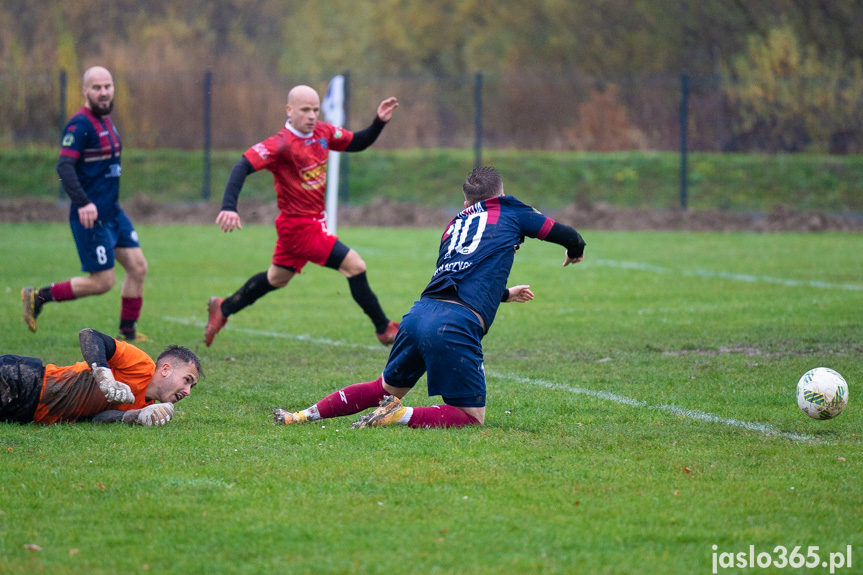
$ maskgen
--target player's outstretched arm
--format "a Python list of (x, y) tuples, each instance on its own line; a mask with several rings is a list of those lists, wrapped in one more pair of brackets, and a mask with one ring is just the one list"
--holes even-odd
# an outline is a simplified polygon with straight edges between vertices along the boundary
[(103, 412), (96, 414), (90, 418), (90, 421), (94, 423), (101, 423), (105, 424), (112, 423), (130, 423), (124, 420), (124, 416), (130, 413), (139, 411), (137, 410), (126, 411), (116, 410), (108, 410)]
[(220, 229), (224, 232), (231, 232), (235, 229), (241, 230), (242, 228), (240, 215), (236, 211), (222, 210), (217, 216), (215, 223), (219, 224)]
[(381, 102), (378, 108), (377, 114), (371, 125), (354, 133), (352, 139), (344, 151), (351, 153), (363, 151), (372, 145), (379, 136), (388, 121), (391, 119), (393, 112), (398, 105), (396, 98), (392, 97)]
[(90, 328), (85, 328), (79, 332), (79, 342), (83, 359), (91, 366), (94, 381), (110, 403), (134, 403), (135, 399), (130, 387), (124, 383), (116, 381), (111, 370), (108, 366), (108, 361), (114, 354), (116, 350), (116, 341), (109, 336)]
[(147, 406), (137, 411), (134, 424), (146, 426), (160, 426), (165, 425), (173, 419), (174, 411), (174, 407), (172, 403), (160, 403)]
[(98, 218), (98, 209), (92, 202), (83, 188), (77, 175), (76, 168), (76, 160), (67, 156), (61, 155), (58, 161), (57, 168), (57, 172), (60, 178), (63, 189), (70, 198), (78, 210), (79, 220), (83, 227), (87, 229), (91, 229)]
[(250, 174), (255, 172), (254, 168), (244, 155), (235, 165), (230, 174), (223, 197), (221, 209), (215, 221), (223, 232), (231, 232), (235, 229), (242, 230), (241, 220), (237, 209), (238, 199), (246, 178)]
[(565, 267), (569, 265), (583, 261), (586, 243), (578, 232), (573, 228), (567, 225), (555, 222), (549, 232), (544, 239), (562, 246), (566, 248), (565, 259), (563, 265)]
[(508, 288), (508, 296), (505, 301), (508, 303), (513, 302), (522, 303), (530, 301), (534, 299), (534, 293), (529, 289), (530, 285), (519, 285)]
[(89, 420), (95, 423), (123, 423), (131, 425), (156, 426), (166, 425), (173, 417), (173, 404), (169, 403), (161, 403), (148, 406), (141, 409), (125, 411), (117, 410), (108, 410), (95, 415)]
[(568, 250), (565, 254), (565, 259), (563, 265), (565, 267), (571, 264), (579, 263), (585, 259), (583, 253), (580, 257), (574, 258), (570, 257)]
[(97, 365), (95, 362), (91, 366), (93, 377), (99, 388), (105, 396), (109, 403), (126, 403), (130, 404), (135, 402), (135, 398), (131, 389), (127, 384), (116, 381), (110, 368)]
[(395, 110), (399, 105), (399, 103), (396, 97), (389, 97), (380, 103), (377, 110), (377, 116), (384, 122), (388, 122), (392, 117)]

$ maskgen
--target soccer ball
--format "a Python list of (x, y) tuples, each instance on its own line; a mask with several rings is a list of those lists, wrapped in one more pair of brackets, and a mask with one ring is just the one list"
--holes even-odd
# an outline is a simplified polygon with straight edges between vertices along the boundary
[(829, 368), (817, 367), (805, 373), (797, 383), (797, 403), (801, 410), (808, 416), (814, 419), (824, 420), (836, 417), (845, 409), (848, 401), (848, 386), (844, 378), (837, 372)]

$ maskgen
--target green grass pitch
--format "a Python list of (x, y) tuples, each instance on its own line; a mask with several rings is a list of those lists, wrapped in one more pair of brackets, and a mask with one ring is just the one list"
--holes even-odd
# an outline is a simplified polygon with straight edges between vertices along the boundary
[[(582, 232), (588, 244), (585, 263), (562, 269), (562, 247), (529, 240), (518, 253), (510, 284), (529, 283), (537, 298), (528, 304), (504, 304), (484, 344), (489, 393), (486, 426), (459, 430), (351, 429), (352, 417), (281, 429), (271, 423), (273, 407), (303, 408), (341, 386), (378, 377), (387, 357), (340, 274), (311, 265), (285, 290), (275, 292), (231, 319), (210, 349), (202, 344), (208, 296), (229, 294), (268, 265), (275, 230), (263, 225), (224, 235), (214, 226), (138, 227), (150, 267), (140, 328), (152, 341), (140, 346), (154, 356), (169, 342), (189, 346), (201, 356), (207, 374), (165, 429), (83, 424), (46, 427), (0, 424), (0, 573), (150, 573), (433, 574), (710, 573), (720, 553), (772, 554), (818, 546), (821, 559), (852, 546), (853, 565), (836, 573), (859, 573), (863, 562), (863, 360), (863, 235)], [(34, 335), (20, 318), (19, 288), (40, 286), (78, 274), (78, 261), (67, 225), (3, 223), (0, 227), (0, 353), (30, 354), (52, 363), (78, 362), (77, 331), (88, 326), (115, 335), (119, 311), (119, 285), (106, 295), (46, 307)], [(383, 308), (394, 318), (406, 312), (431, 276), (441, 230), (344, 228), (340, 238), (362, 255)], [(793, 398), (798, 377), (815, 366), (829, 366), (844, 375), (850, 386), (850, 405), (837, 419), (820, 423), (802, 415)], [(718, 572), (827, 573), (827, 568), (773, 568), (720, 567)], [(422, 380), (406, 403), (431, 406)]]

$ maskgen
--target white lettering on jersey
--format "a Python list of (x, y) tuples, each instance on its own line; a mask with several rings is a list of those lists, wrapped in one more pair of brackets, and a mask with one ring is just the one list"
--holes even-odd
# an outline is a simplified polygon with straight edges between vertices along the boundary
[(269, 151), (263, 143), (257, 143), (252, 148), (262, 159), (266, 159), (270, 155)]

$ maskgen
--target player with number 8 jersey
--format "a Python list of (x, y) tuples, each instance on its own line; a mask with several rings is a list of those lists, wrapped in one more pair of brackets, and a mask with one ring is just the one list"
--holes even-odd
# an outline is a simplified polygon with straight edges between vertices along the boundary
[(114, 104), (114, 85), (111, 73), (101, 66), (93, 66), (84, 73), (82, 92), (86, 103), (67, 123), (63, 132), (57, 170), (63, 189), (71, 199), (69, 222), (83, 271), (90, 274), (50, 284), (40, 289), (26, 287), (22, 289), (23, 317), (30, 331), (37, 332), (37, 319), (46, 304), (73, 300), (83, 297), (104, 294), (115, 285), (115, 260), (123, 267), (126, 273), (121, 290), (121, 306), (118, 339), (137, 342), (146, 341), (146, 336), (137, 332), (137, 322), (141, 314), (144, 286), (148, 265), (140, 245), (138, 235), (131, 221), (119, 205), (122, 143), (110, 115)]

